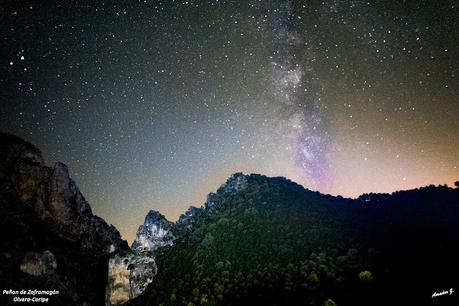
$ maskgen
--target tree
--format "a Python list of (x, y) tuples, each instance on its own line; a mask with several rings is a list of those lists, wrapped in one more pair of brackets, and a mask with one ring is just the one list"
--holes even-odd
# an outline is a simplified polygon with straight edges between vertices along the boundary
[(317, 274), (315, 272), (311, 272), (311, 273), (307, 278), (306, 280), (308, 284), (309, 288), (315, 290), (317, 287), (319, 282), (319, 278)]
[(456, 181), (454, 184), (456, 188), (459, 188), (459, 181)]
[(363, 271), (359, 273), (359, 278), (362, 282), (366, 283), (370, 283), (373, 279), (372, 273), (369, 271)]
[(337, 304), (330, 298), (328, 299), (324, 302), (323, 306), (337, 306)]

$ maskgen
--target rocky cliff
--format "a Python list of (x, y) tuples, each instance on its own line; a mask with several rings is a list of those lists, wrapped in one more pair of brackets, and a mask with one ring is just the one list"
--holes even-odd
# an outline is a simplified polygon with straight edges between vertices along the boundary
[[(128, 247), (126, 241), (122, 240), (119, 232), (112, 226), (93, 214), (89, 205), (70, 176), (68, 169), (63, 163), (57, 163), (52, 167), (46, 166), (39, 150), (31, 144), (15, 136), (0, 133), (0, 209), (2, 220), (0, 227), (0, 276), (2, 289), (19, 289), (58, 290), (59, 294), (50, 297), (51, 304), (68, 305), (104, 305), (109, 256)], [(14, 296), (2, 295), (2, 304), (10, 304)]]
[(157, 269), (153, 253), (146, 251), (141, 252), (133, 251), (127, 251), (125, 252), (117, 253), (110, 258), (109, 263), (106, 305), (120, 305), (140, 295), (152, 281), (157, 272)]
[(166, 219), (162, 214), (157, 211), (152, 210), (146, 215), (145, 219), (144, 224), (140, 225), (137, 231), (136, 238), (131, 247), (133, 250), (142, 251), (148, 251), (153, 252), (159, 248), (167, 245), (171, 245), (174, 238), (172, 231), (174, 224)]
[(109, 279), (107, 289), (107, 305), (120, 305), (140, 295), (152, 281), (157, 272), (156, 264), (154, 259), (154, 255), (157, 250), (165, 246), (172, 245), (174, 238), (173, 231), (175, 225), (166, 219), (165, 216), (157, 211), (151, 210), (146, 216), (143, 224), (140, 225), (137, 231), (136, 238), (131, 247), (131, 251), (124, 252), (114, 255), (109, 262)]

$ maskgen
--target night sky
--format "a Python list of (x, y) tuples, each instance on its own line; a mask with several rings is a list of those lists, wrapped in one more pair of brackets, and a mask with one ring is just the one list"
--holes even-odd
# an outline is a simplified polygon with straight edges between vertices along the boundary
[(259, 173), (271, 176), (285, 176), (313, 190), (353, 197), (365, 192), (388, 192), (431, 184), (450, 184), (459, 179), (459, 14), (457, 1), (168, 1), (62, 1), (11, 1), (2, 1), (0, 9), (0, 130), (18, 135), (38, 146), (49, 164), (60, 160), (69, 166), (71, 174), (96, 213), (117, 227), (126, 239), (131, 240), (148, 210), (157, 209), (173, 220), (190, 205), (201, 206), (208, 192), (214, 191), (233, 172)]

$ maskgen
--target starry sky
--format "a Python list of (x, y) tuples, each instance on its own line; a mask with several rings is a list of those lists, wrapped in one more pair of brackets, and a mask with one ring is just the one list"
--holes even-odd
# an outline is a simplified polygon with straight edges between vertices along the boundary
[(69, 166), (71, 174), (96, 213), (117, 227), (130, 242), (148, 210), (157, 209), (173, 221), (191, 205), (201, 206), (209, 192), (214, 191), (233, 172), (259, 173), (271, 176), (285, 176), (311, 189), (332, 194), (353, 197), (366, 192), (388, 192), (431, 184), (450, 184), (459, 179), (459, 14), (457, 1), (285, 1), (224, 1), (147, 1), (7, 1), (0, 8), (0, 130), (18, 135), (38, 146), (49, 164), (60, 160)]

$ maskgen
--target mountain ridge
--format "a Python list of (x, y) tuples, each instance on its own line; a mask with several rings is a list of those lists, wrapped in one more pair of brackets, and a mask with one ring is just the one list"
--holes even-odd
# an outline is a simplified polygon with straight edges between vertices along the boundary
[[(364, 194), (355, 199), (326, 195), (308, 189), (284, 177), (270, 178), (262, 175), (235, 173), (214, 193), (210, 193), (205, 203), (194, 211), (193, 226), (176, 230), (174, 244), (158, 250), (156, 258), (158, 273), (144, 293), (128, 305), (217, 305), (256, 304), (279, 305), (321, 305), (329, 300), (339, 305), (383, 305), (395, 302), (383, 293), (405, 285), (411, 290), (424, 290), (424, 295), (412, 296), (411, 300), (423, 305), (431, 303), (430, 292), (437, 286), (456, 285), (453, 275), (458, 270), (452, 258), (459, 254), (458, 241), (459, 227), (455, 219), (459, 214), (459, 190), (443, 186), (429, 186), (386, 194)], [(357, 294), (356, 290), (366, 292), (359, 299), (348, 295)], [(443, 250), (436, 254), (430, 247)], [(419, 275), (424, 268), (424, 275)], [(448, 264), (450, 271), (446, 273)]]

